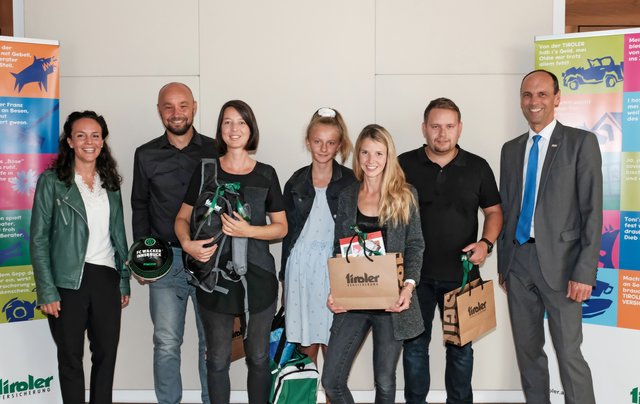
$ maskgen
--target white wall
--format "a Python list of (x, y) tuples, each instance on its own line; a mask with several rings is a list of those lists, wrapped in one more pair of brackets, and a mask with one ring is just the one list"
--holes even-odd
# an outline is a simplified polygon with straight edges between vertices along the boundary
[[(419, 129), (422, 113), (429, 100), (441, 96), (452, 98), (461, 107), (464, 125), (461, 146), (488, 159), (497, 175), (501, 143), (526, 129), (518, 107), (518, 88), (521, 76), (533, 67), (533, 36), (553, 34), (553, 0), (530, 2), (499, 0), (490, 2), (415, 0), (326, 0), (322, 2), (278, 0), (260, 2), (207, 0), (144, 0), (130, 1), (30, 0), (25, 2), (25, 37), (61, 40), (61, 118), (76, 109), (94, 109), (105, 115), (112, 134), (110, 141), (124, 178), (125, 207), (130, 194), (134, 148), (163, 132), (155, 108), (158, 89), (167, 81), (183, 81), (191, 86), (199, 102), (197, 128), (208, 135), (214, 132), (219, 106), (228, 99), (242, 98), (254, 108), (262, 135), (257, 158), (276, 167), (282, 185), (294, 170), (310, 161), (302, 142), (303, 131), (312, 113), (320, 106), (333, 106), (344, 114), (353, 140), (365, 124), (376, 122), (390, 129), (400, 152), (423, 144)], [(152, 351), (147, 289), (135, 284), (131, 306), (125, 310), (115, 384), (115, 390), (153, 390)], [(475, 345), (474, 388), (477, 396), (498, 402), (500, 390), (520, 390), (504, 294), (497, 289), (498, 328)], [(198, 390), (194, 323), (188, 320), (183, 353), (183, 379), (185, 389)], [(371, 347), (367, 343), (353, 369), (350, 382), (354, 390), (372, 390)], [(435, 324), (432, 347), (432, 390), (444, 390), (444, 351), (440, 343), (441, 333)], [(232, 388), (243, 391), (246, 373), (243, 362), (232, 365)], [(496, 278), (495, 253), (481, 271), (486, 278)], [(274, 256), (279, 257), (279, 244), (273, 247)], [(403, 387), (400, 370), (398, 388)]]

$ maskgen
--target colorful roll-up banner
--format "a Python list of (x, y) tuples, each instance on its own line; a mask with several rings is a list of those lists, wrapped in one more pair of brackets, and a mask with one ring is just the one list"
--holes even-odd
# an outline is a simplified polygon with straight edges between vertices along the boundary
[[(596, 134), (602, 152), (604, 186), (602, 238), (596, 285), (591, 298), (583, 304), (584, 341), (583, 352), (590, 365), (593, 376), (597, 402), (601, 403), (639, 404), (638, 386), (640, 386), (640, 356), (637, 351), (640, 331), (640, 29), (538, 37), (535, 44), (536, 67), (548, 70), (556, 74), (560, 81), (561, 101), (556, 114), (557, 119), (564, 124), (585, 129)], [(551, 393), (553, 403), (564, 403), (564, 394), (557, 369), (552, 369)], [(549, 347), (549, 358), (556, 356)]]
[(0, 369), (0, 401), (11, 403), (61, 403), (55, 349), (48, 327), (45, 317), (36, 307), (35, 285), (29, 254), (29, 230), (32, 204), (37, 178), (57, 154), (59, 130), (59, 45), (57, 41), (35, 40), (0, 36), (0, 338), (3, 350)]

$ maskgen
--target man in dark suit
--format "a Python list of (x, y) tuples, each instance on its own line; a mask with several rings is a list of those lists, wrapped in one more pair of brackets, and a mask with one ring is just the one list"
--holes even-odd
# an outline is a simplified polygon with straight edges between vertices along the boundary
[(504, 215), (504, 227), (498, 242), (498, 270), (501, 284), (507, 291), (511, 322), (521, 380), (527, 403), (550, 403), (550, 388), (548, 364), (544, 349), (544, 315), (546, 310), (550, 332), (557, 356), (566, 403), (595, 404), (591, 372), (581, 353), (582, 333), (582, 301), (589, 299), (596, 277), (602, 226), (602, 186), (601, 157), (598, 143), (594, 134), (563, 125), (555, 119), (555, 109), (560, 103), (560, 93), (557, 77), (546, 70), (536, 70), (526, 75), (522, 81), (520, 90), (521, 108), (530, 128), (528, 132), (506, 143), (502, 148), (500, 190)]

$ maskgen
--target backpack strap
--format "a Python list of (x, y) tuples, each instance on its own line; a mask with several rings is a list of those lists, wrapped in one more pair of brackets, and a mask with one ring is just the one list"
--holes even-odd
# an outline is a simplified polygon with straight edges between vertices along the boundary
[[(209, 181), (210, 175), (212, 175), (212, 180), (217, 187), (219, 184), (217, 177), (218, 160), (214, 158), (202, 158), (201, 161), (201, 182), (199, 190), (199, 194), (202, 193), (204, 187)], [(213, 165), (213, 169), (207, 169), (208, 165)]]

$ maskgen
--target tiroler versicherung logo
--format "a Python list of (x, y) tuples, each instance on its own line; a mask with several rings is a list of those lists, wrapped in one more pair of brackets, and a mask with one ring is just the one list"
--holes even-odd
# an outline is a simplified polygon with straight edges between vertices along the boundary
[(38, 378), (29, 374), (26, 380), (17, 380), (17, 381), (1, 378), (0, 379), (0, 400), (5, 400), (15, 398), (25, 397), (50, 392), (51, 390), (51, 383), (54, 377), (52, 376), (42, 378)]
[(370, 275), (366, 273), (362, 275), (356, 275), (349, 273), (346, 276), (347, 286), (377, 286), (378, 284), (380, 275)]
[(486, 310), (486, 308), (487, 302), (485, 301), (480, 302), (480, 300), (475, 306), (471, 306), (467, 308), (468, 310), (469, 317), (472, 317)]

